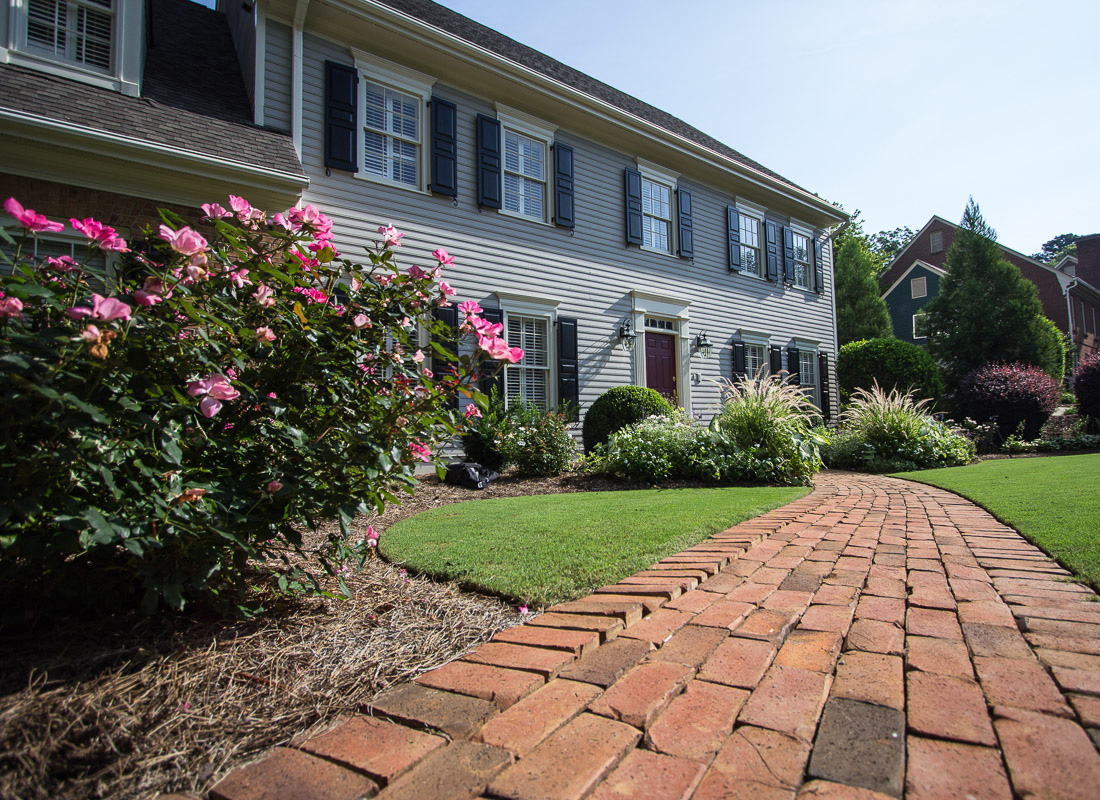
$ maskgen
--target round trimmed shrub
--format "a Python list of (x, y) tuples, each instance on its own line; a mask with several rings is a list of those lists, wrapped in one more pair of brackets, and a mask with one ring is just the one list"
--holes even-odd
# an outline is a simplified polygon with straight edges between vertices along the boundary
[(1059, 382), (1063, 381), (1066, 373), (1065, 368), (1067, 354), (1069, 350), (1066, 338), (1054, 322), (1044, 316), (1039, 316), (1036, 322), (1036, 340), (1039, 346), (1038, 364), (1046, 373)]
[(848, 343), (841, 347), (837, 365), (837, 373), (841, 402), (847, 404), (858, 389), (871, 389), (876, 381), (883, 391), (888, 392), (895, 388), (904, 393), (912, 390), (917, 398), (936, 402), (944, 390), (940, 371), (930, 354), (924, 349), (911, 343), (892, 338), (877, 338)]
[(1060, 384), (1038, 366), (1015, 364), (993, 364), (978, 368), (965, 375), (959, 385), (958, 402), (966, 415), (977, 421), (994, 421), (1002, 438), (1016, 434), (1018, 428), (1023, 425), (1022, 437), (1028, 440), (1038, 438), (1043, 425), (1057, 406), (1061, 396)]
[(1078, 412), (1095, 423), (1100, 422), (1100, 352), (1085, 357), (1080, 363), (1074, 377), (1074, 390), (1076, 397)]
[(629, 425), (637, 423), (650, 416), (669, 414), (673, 409), (672, 405), (654, 389), (630, 385), (611, 388), (599, 396), (585, 415), (582, 432), (585, 452), (589, 452), (599, 445), (607, 441), (611, 434)]

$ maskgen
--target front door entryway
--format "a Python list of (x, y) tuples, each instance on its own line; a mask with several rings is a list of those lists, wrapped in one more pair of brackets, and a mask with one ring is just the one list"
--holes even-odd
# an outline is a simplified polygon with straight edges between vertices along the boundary
[(657, 391), (674, 404), (678, 404), (677, 395), (676, 364), (676, 335), (645, 331), (646, 386)]

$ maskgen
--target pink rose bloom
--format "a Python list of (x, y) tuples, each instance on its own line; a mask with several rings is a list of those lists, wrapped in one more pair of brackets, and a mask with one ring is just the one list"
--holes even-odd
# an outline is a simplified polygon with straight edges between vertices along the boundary
[(82, 319), (92, 315), (92, 309), (87, 307), (70, 307), (66, 313), (74, 320)]
[(415, 457), (424, 462), (429, 462), (431, 458), (431, 452), (425, 445), (419, 442), (410, 443), (410, 450), (415, 456)]
[(134, 298), (140, 306), (149, 307), (161, 302), (163, 299), (160, 295), (142, 290), (138, 290), (134, 292)]
[(258, 343), (263, 342), (271, 342), (276, 339), (276, 335), (269, 326), (263, 326), (257, 328), (255, 331), (255, 338)]
[(10, 196), (3, 204), (4, 209), (18, 220), (23, 227), (32, 232), (44, 232), (49, 233), (62, 231), (65, 226), (61, 223), (49, 221), (45, 216), (37, 213), (32, 209), (24, 209), (20, 203)]
[(238, 268), (231, 271), (228, 276), (231, 282), (238, 288), (242, 288), (246, 285), (251, 285), (252, 281), (248, 277), (249, 269)]
[(371, 320), (366, 315), (358, 314), (353, 318), (352, 323), (353, 327), (358, 330), (360, 329), (372, 327)]
[(418, 280), (427, 279), (431, 276), (417, 265), (413, 265), (407, 271), (410, 277)]
[(470, 404), (466, 405), (465, 414), (465, 419), (473, 419), (482, 418), (482, 414), (475, 404)]
[(10, 297), (3, 297), (0, 301), (0, 318), (14, 318), (22, 316), (23, 304), (18, 298)]
[(238, 196), (230, 195), (229, 197), (231, 209), (237, 214), (239, 220), (243, 222), (250, 220), (254, 209), (248, 201)]
[(377, 547), (379, 536), (378, 532), (375, 531), (372, 525), (369, 524), (367, 534), (367, 544), (371, 547)]
[(85, 341), (92, 342), (97, 342), (101, 336), (99, 329), (94, 325), (88, 325), (81, 333), (81, 335)]
[(261, 283), (257, 288), (253, 295), (258, 305), (264, 308), (269, 308), (275, 305), (276, 301), (273, 296), (274, 292), (272, 288)]
[(423, 351), (419, 349), (413, 354), (412, 359), (415, 363), (419, 364), (423, 362), (425, 358)]
[(406, 235), (396, 230), (392, 224), (384, 226), (380, 226), (377, 231), (383, 235), (384, 245), (388, 248), (392, 248), (400, 246), (400, 240)]
[(101, 250), (112, 252), (127, 252), (128, 248), (125, 241), (118, 236), (114, 228), (105, 225), (91, 218), (80, 220), (70, 217), (70, 222), (74, 228), (89, 238), (92, 244)]
[(479, 336), (490, 337), (498, 336), (503, 330), (503, 323), (492, 323), (482, 318), (472, 318), (470, 321), (474, 329)]
[(225, 376), (218, 374), (211, 374), (200, 380), (189, 382), (187, 392), (189, 396), (197, 396), (206, 395), (200, 403), (200, 409), (205, 417), (210, 418), (217, 414), (222, 407), (221, 400), (231, 401), (239, 397), (240, 393), (230, 385)]
[(271, 494), (275, 494), (283, 488), (284, 484), (277, 480), (271, 480), (266, 486), (266, 491)]
[(161, 224), (159, 230), (159, 237), (169, 243), (173, 250), (187, 256), (196, 256), (207, 249), (208, 244), (205, 238), (188, 226), (184, 226), (177, 231), (173, 231), (167, 225)]
[(204, 212), (206, 219), (211, 220), (223, 219), (233, 216), (231, 212), (227, 210), (219, 204), (202, 204), (201, 207)]
[(67, 313), (71, 318), (76, 319), (91, 317), (108, 323), (117, 319), (130, 320), (131, 307), (113, 298), (105, 298), (97, 294), (93, 294), (93, 308), (81, 307), (75, 307), (68, 309)]
[(363, 284), (361, 280), (355, 276), (350, 279), (350, 287), (353, 292), (358, 292), (361, 288)]
[(79, 265), (74, 259), (69, 256), (62, 256), (55, 258), (47, 258), (45, 263), (49, 268), (60, 272), (67, 273), (77, 269)]
[(439, 287), (441, 294), (444, 298), (453, 296), (456, 294), (456, 290), (451, 287), (446, 281), (440, 281)]
[(272, 225), (277, 225), (287, 231), (293, 230), (293, 227), (289, 219), (282, 212), (278, 212), (273, 215)]
[(440, 266), (446, 266), (452, 264), (455, 260), (453, 256), (450, 256), (446, 250), (442, 248), (439, 248), (432, 252), (432, 256), (436, 258)]
[(385, 274), (387, 275), (381, 275), (375, 276), (376, 281), (383, 287), (388, 286), (394, 279), (393, 275)]
[(467, 316), (474, 316), (483, 312), (483, 310), (476, 301), (463, 301), (458, 308)]

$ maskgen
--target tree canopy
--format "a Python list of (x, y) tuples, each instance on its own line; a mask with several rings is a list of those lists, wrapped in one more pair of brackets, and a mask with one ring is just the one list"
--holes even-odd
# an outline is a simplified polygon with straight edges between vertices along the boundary
[(885, 302), (879, 295), (876, 266), (862, 238), (849, 236), (836, 253), (835, 264), (838, 340), (840, 345), (855, 341), (893, 336), (892, 325)]
[(1024, 278), (1017, 267), (1004, 259), (993, 228), (982, 217), (979, 206), (970, 198), (958, 234), (946, 258), (946, 274), (941, 281), (939, 295), (926, 307), (930, 354), (942, 365), (947, 384), (953, 389), (967, 372), (986, 364), (1017, 362), (1039, 366), (1054, 375), (1061, 365), (1050, 364), (1047, 329), (1043, 317), (1036, 287)]
[(1039, 253), (1033, 254), (1032, 258), (1048, 264), (1056, 264), (1067, 255), (1076, 255), (1076, 242), (1081, 236), (1071, 233), (1065, 233), (1054, 237), (1043, 244)]

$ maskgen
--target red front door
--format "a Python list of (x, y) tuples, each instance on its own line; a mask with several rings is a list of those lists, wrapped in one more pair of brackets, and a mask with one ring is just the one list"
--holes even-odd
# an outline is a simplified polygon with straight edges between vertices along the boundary
[(645, 336), (646, 386), (657, 391), (673, 403), (677, 404), (676, 368), (675, 345), (676, 339), (674, 335), (646, 331)]

